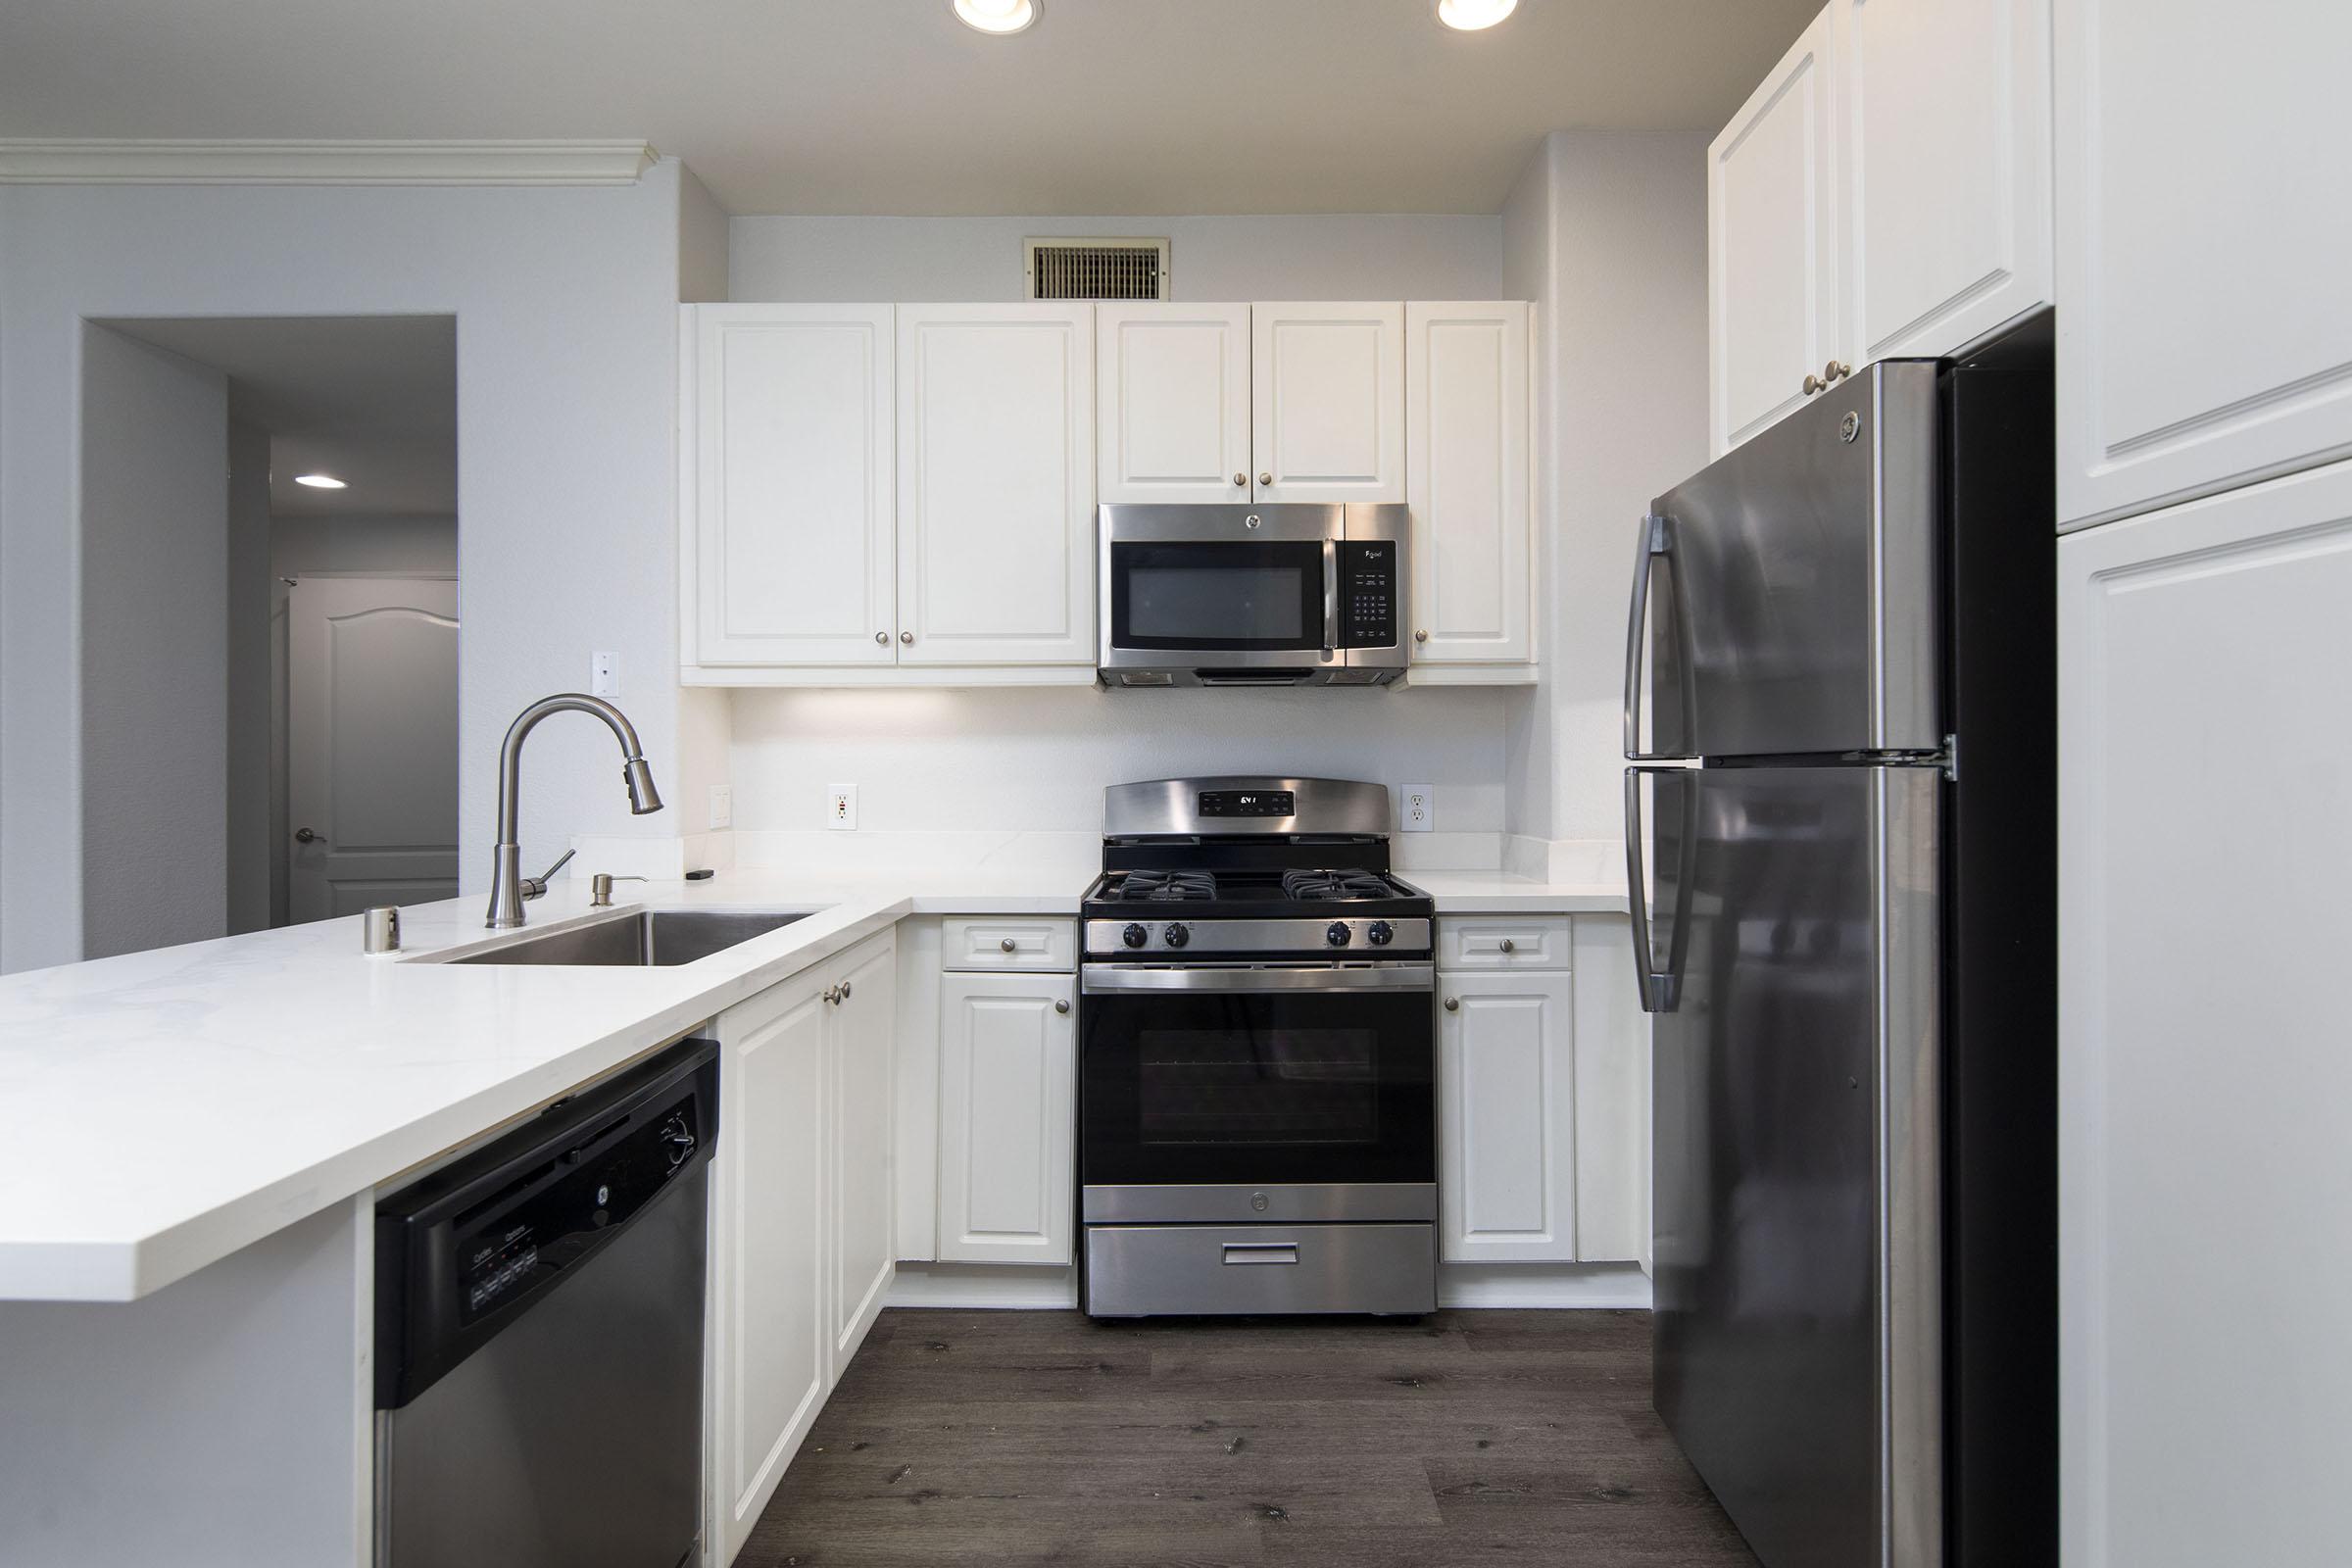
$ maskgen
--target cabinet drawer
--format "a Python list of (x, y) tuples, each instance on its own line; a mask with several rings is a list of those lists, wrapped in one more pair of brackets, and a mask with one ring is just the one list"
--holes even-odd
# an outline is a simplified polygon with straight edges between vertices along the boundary
[(1443, 918), (1439, 920), (1438, 966), (1443, 969), (1564, 969), (1569, 967), (1569, 919), (1565, 916), (1547, 916)]
[(1075, 923), (1067, 919), (1001, 918), (948, 918), (943, 923), (942, 967), (947, 970), (989, 970), (1070, 971), (1074, 968)]

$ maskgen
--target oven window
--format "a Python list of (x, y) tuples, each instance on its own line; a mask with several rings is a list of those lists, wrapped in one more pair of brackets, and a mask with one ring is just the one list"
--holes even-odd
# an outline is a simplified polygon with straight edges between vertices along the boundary
[(1319, 542), (1288, 542), (1260, 544), (1210, 543), (1114, 544), (1111, 548), (1111, 643), (1117, 648), (1232, 651), (1318, 651), (1324, 638), (1323, 553)]
[(1372, 1145), (1381, 1137), (1377, 1049), (1371, 1030), (1284, 1029), (1255, 1038), (1217, 1031), (1146, 1029), (1140, 1033), (1140, 1140), (1146, 1145)]

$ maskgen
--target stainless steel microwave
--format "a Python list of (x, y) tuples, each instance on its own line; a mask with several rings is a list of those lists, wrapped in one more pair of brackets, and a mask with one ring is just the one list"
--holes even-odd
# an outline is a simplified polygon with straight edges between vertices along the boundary
[(1102, 505), (1100, 510), (1100, 674), (1105, 684), (1119, 686), (1384, 685), (1403, 674), (1406, 664), (1407, 506), (1292, 504)]

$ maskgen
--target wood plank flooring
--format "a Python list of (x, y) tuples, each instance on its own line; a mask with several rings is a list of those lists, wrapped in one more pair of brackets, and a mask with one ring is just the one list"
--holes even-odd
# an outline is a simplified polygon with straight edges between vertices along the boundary
[(846, 1374), (738, 1560), (738, 1568), (903, 1568), (938, 1564), (1054, 1564), (1084, 1568), (1451, 1568), (1755, 1567), (1751, 1555), (1649, 1408), (1647, 1319), (1642, 1312), (1445, 1311), (1413, 1323), (1356, 1319), (1161, 1320), (1097, 1324), (1076, 1313), (928, 1310), (887, 1310)]

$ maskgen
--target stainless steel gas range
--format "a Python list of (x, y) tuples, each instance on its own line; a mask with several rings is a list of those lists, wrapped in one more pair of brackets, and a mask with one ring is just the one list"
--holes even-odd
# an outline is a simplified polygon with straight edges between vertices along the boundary
[(1082, 1303), (1092, 1315), (1349, 1312), (1411, 1314), (1434, 1310), (1436, 1256), (1435, 1040), (1432, 899), (1390, 872), (1388, 790), (1379, 784), (1308, 778), (1216, 777), (1119, 785), (1106, 791), (1103, 872), (1082, 903), (1080, 1109)]

